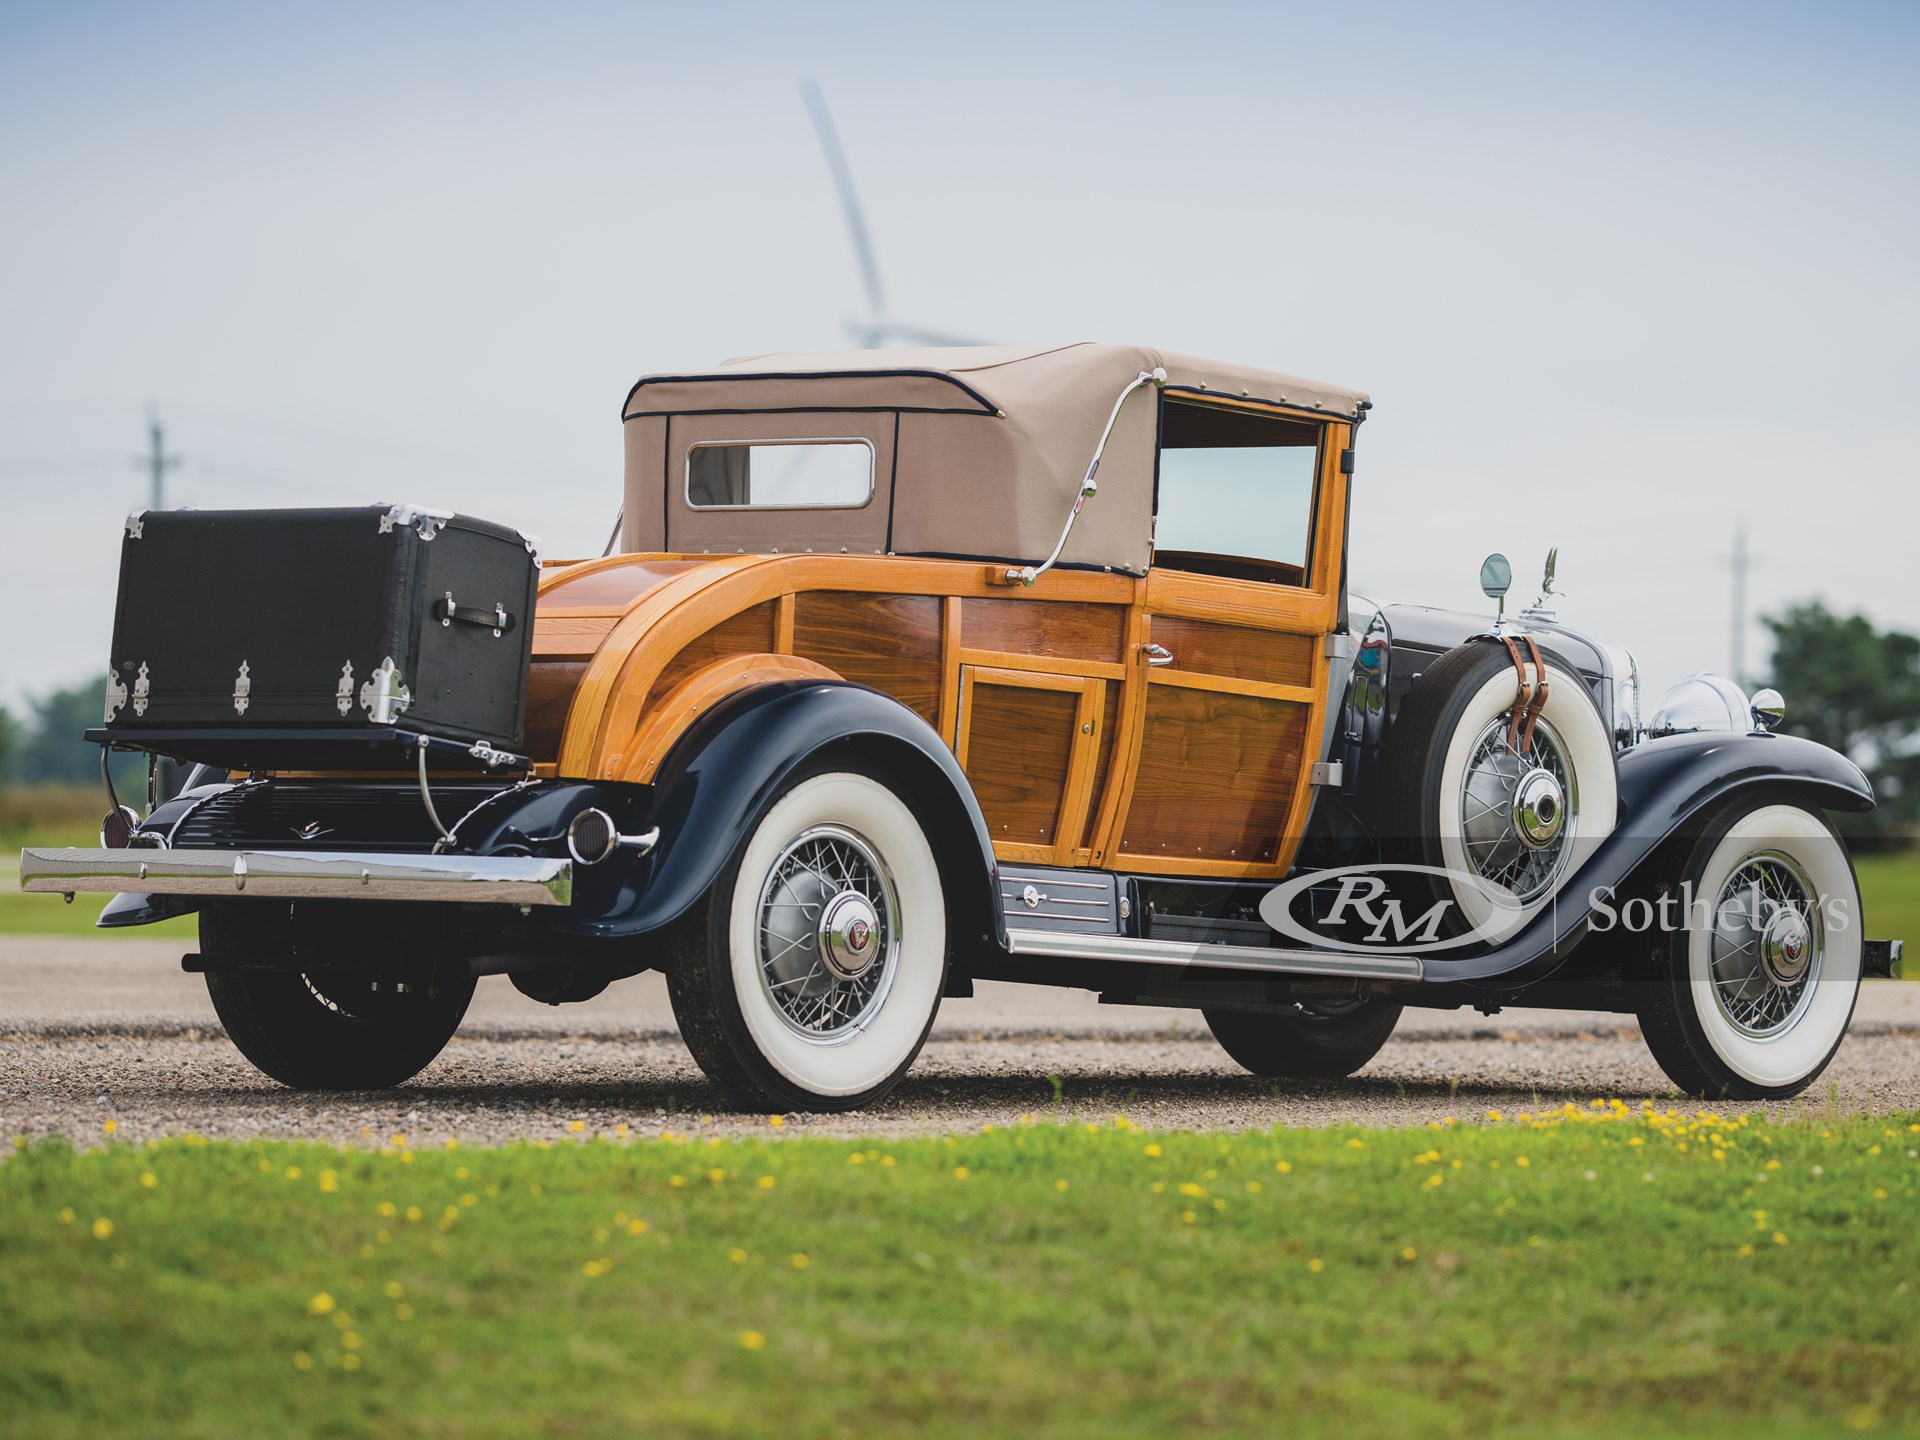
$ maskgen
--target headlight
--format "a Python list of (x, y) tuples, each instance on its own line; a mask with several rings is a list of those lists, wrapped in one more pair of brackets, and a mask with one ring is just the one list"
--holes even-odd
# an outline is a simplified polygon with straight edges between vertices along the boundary
[(1666, 692), (1646, 729), (1650, 738), (1682, 733), (1747, 731), (1752, 725), (1747, 697), (1737, 684), (1725, 677), (1708, 672), (1700, 672), (1677, 683)]
[(1604, 648), (1612, 676), (1612, 701), (1614, 741), (1617, 750), (1629, 749), (1642, 739), (1640, 681), (1636, 659), (1632, 652), (1622, 647), (1607, 644)]

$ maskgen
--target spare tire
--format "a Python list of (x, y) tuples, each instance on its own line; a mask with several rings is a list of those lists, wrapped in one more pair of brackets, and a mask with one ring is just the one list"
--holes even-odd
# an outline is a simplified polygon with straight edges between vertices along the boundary
[[(1425, 868), (1399, 876), (1410, 899), (1424, 908), (1444, 902), (1438, 933), (1451, 937), (1473, 932), (1495, 941), (1509, 936), (1547, 904), (1614, 827), (1618, 801), (1612, 736), (1581, 678), (1553, 652), (1541, 651), (1550, 693), (1524, 749), (1509, 742), (1509, 718), (1518, 688), (1514, 665), (1504, 645), (1480, 639), (1447, 651), (1418, 675), (1389, 732), (1382, 776), (1381, 838), (1390, 859)], [(1529, 684), (1537, 680), (1530, 656), (1526, 668)]]

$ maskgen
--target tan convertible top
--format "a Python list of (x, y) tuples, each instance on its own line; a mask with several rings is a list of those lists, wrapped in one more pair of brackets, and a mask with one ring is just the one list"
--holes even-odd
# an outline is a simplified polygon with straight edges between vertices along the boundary
[[(1195, 400), (1220, 397), (1351, 420), (1368, 406), (1363, 393), (1256, 368), (1123, 345), (1081, 343), (1050, 347), (990, 347), (775, 354), (733, 359), (706, 373), (646, 376), (632, 388), (623, 410), (627, 439), (626, 548), (639, 551), (865, 551), (1033, 562), (1050, 552), (1106, 420), (1123, 388), (1144, 370), (1166, 369), (1168, 397)], [(858, 509), (700, 509), (687, 504), (686, 456), (693, 445), (812, 438), (864, 438), (875, 451), (875, 494)], [(1158, 407), (1149, 386), (1126, 400), (1099, 473), (1100, 494), (1086, 505), (1061, 562), (1143, 573), (1150, 557)]]

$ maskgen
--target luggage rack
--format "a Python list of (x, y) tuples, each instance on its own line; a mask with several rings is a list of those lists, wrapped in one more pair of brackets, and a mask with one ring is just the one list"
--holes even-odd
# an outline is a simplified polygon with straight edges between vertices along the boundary
[[(116, 795), (108, 761), (116, 748), (149, 755), (149, 814), (161, 803), (157, 769), (161, 757), (231, 772), (304, 767), (415, 770), (422, 806), (439, 837), (434, 846), (435, 854), (458, 844), (436, 808), (428, 779), (428, 756), (434, 755), (480, 767), (484, 772), (517, 771), (530, 780), (535, 763), (528, 757), (502, 750), (485, 741), (462, 741), (389, 727), (348, 732), (333, 728), (282, 728), (248, 731), (226, 728), (158, 728), (125, 733), (94, 729), (85, 732), (85, 739), (102, 745), (102, 772), (113, 815), (128, 814)], [(130, 833), (137, 823), (130, 818), (127, 827)]]
[(111, 750), (123, 750), (234, 771), (294, 769), (408, 770), (424, 766), (427, 756), (491, 774), (503, 771), (531, 772), (535, 763), (529, 758), (482, 741), (456, 740), (395, 727), (165, 727), (87, 730), (83, 738)]

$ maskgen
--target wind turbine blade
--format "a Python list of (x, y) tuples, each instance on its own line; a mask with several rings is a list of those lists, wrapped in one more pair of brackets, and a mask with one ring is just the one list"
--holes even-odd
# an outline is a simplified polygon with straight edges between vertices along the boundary
[(837, 191), (851, 236), (866, 293), (869, 311), (877, 326), (885, 313), (885, 304), (875, 255), (848, 165), (831, 116), (819, 88), (810, 80), (802, 80), (800, 87)]
[(910, 323), (898, 323), (883, 321), (872, 326), (865, 332), (871, 337), (870, 345), (879, 347), (894, 343), (937, 348), (972, 347), (986, 343), (976, 337), (959, 336), (950, 332), (927, 329)]

